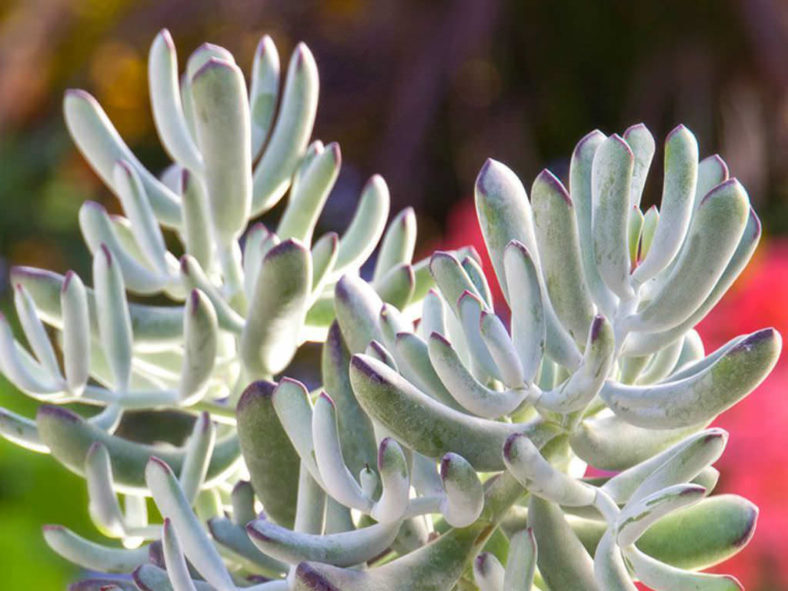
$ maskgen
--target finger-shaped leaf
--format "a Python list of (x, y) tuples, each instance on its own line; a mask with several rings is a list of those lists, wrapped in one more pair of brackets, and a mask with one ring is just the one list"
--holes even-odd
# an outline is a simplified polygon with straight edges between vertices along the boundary
[(312, 431), (313, 409), (305, 386), (299, 382), (288, 378), (283, 378), (272, 394), (272, 403), (276, 414), (293, 447), (302, 461), (309, 469), (311, 475), (318, 483), (323, 483), (315, 461)]
[(35, 452), (42, 453), (49, 453), (49, 449), (41, 440), (35, 422), (31, 420), (3, 408), (0, 408), (0, 436), (15, 444)]
[(320, 475), (327, 491), (331, 496), (344, 505), (367, 512), (371, 509), (372, 502), (364, 493), (358, 483), (348, 469), (343, 458), (339, 436), (335, 404), (325, 393), (321, 393), (315, 402), (312, 420), (312, 436), (314, 443), (314, 452)]
[(476, 415), (491, 419), (497, 418), (512, 413), (525, 399), (529, 391), (523, 387), (504, 391), (497, 391), (486, 387), (475, 378), (465, 366), (457, 353), (446, 339), (437, 333), (433, 333), (429, 341), (429, 358), (435, 371), (445, 387), (454, 399), (465, 409)]
[(624, 561), (620, 550), (615, 541), (615, 537), (612, 530), (608, 529), (602, 537), (597, 546), (594, 556), (594, 571), (596, 580), (600, 587), (606, 591), (637, 591)]
[(296, 241), (288, 240), (271, 249), (266, 255), (256, 283), (254, 296), (250, 303), (249, 313), (241, 336), (240, 349), (245, 368), (254, 375), (273, 375), (279, 373), (289, 364), (300, 342), (300, 330), (307, 310), (306, 306), (312, 283), (311, 259), (308, 250)]
[(400, 371), (405, 378), (434, 399), (455, 410), (463, 410), (451, 393), (447, 390), (433, 366), (430, 360), (428, 346), (421, 338), (411, 332), (397, 333), (395, 350), (400, 363)]
[(371, 340), (380, 339), (379, 328), (379, 315), (383, 302), (369, 284), (354, 275), (344, 275), (337, 283), (335, 289), (335, 304), (338, 323), (342, 331), (342, 335), (351, 353), (358, 353), (364, 351)]
[(398, 265), (411, 262), (416, 243), (416, 218), (412, 207), (406, 207), (390, 223), (382, 240), (373, 275), (373, 282), (379, 282), (387, 272)]
[(165, 518), (162, 529), (162, 546), (167, 572), (174, 591), (197, 591), (191, 579), (186, 562), (185, 558), (181, 550), (179, 541), (169, 518)]
[(482, 299), (473, 293), (466, 291), (461, 295), (457, 304), (462, 330), (469, 353), (471, 370), (479, 379), (486, 382), (489, 378), (500, 379), (497, 367), (481, 335), (481, 328), (482, 314), (485, 310), (485, 305)]
[(668, 376), (677, 363), (683, 347), (683, 339), (676, 339), (674, 342), (669, 344), (652, 356), (648, 364), (634, 381), (637, 384), (649, 384), (661, 381)]
[(257, 495), (263, 504), (266, 514), (276, 522), (291, 528), (295, 518), (295, 505), (298, 483), (299, 463), (298, 456), (275, 410), (274, 395), (275, 384), (258, 380), (247, 387), (240, 399), (236, 411), (238, 434), (244, 459), (250, 474), (252, 485)]
[(263, 553), (252, 543), (245, 529), (246, 523), (240, 524), (235, 524), (225, 517), (215, 517), (208, 520), (207, 526), (214, 540), (223, 547), (231, 551), (242, 559), (246, 567), (255, 572), (274, 578), (287, 571), (287, 565)]
[(288, 203), (277, 228), (276, 234), (283, 240), (294, 238), (311, 245), (315, 225), (331, 190), (337, 178), (341, 164), (341, 152), (337, 143), (331, 143), (314, 157), (298, 181), (293, 185)]
[(14, 291), (14, 302), (18, 317), (28, 342), (36, 357), (43, 367), (44, 371), (55, 377), (60, 376), (60, 368), (53, 348), (44, 326), (35, 308), (34, 301), (23, 285), (17, 284)]
[(198, 144), (204, 160), (205, 180), (214, 238), (224, 247), (236, 240), (246, 225), (250, 212), (252, 196), (250, 115), (245, 82), (242, 72), (235, 64), (212, 57), (191, 76), (191, 87)]
[(616, 525), (617, 531), (617, 542), (622, 548), (632, 544), (652, 525), (662, 517), (676, 510), (696, 503), (703, 499), (706, 492), (704, 488), (693, 484), (678, 484), (660, 490), (645, 497), (634, 499), (625, 505), (618, 516)]
[(553, 308), (559, 319), (578, 344), (583, 343), (594, 312), (594, 308), (583, 275), (576, 218), (571, 198), (559, 180), (545, 169), (537, 177), (532, 187), (531, 196), (535, 231), (544, 282)]
[(89, 512), (94, 523), (106, 535), (113, 537), (120, 537), (124, 535), (124, 521), (114, 489), (114, 483), (109, 455), (105, 446), (99, 443), (95, 443), (90, 447), (86, 457), (84, 470), (88, 488), (89, 502)]
[(444, 298), (457, 317), (460, 317), (459, 306), (460, 298), (466, 293), (472, 294), (479, 302), (483, 301), (479, 292), (457, 258), (453, 253), (442, 251), (435, 251), (430, 260), (430, 271)]
[(90, 340), (91, 336), (89, 312), (85, 287), (81, 279), (73, 271), (69, 271), (66, 275), (62, 286), (60, 299), (63, 327), (63, 364), (66, 382), (70, 391), (77, 395), (81, 393), (88, 380), (90, 368)]
[(649, 386), (627, 386), (609, 382), (601, 389), (600, 396), (619, 417), (637, 426), (661, 429), (684, 427), (709, 420), (728, 408), (755, 389), (774, 367), (781, 349), (781, 338), (774, 329), (764, 329), (752, 334), (728, 351), (707, 369), (682, 380)]
[[(514, 432), (528, 430), (525, 426), (496, 422), (469, 416), (448, 408), (421, 392), (384, 364), (363, 355), (354, 355), (351, 361), (350, 377), (357, 399), (368, 415), (386, 427), (399, 441), (428, 457), (437, 458), (450, 451), (460, 454), (478, 470), (500, 470), (503, 466), (500, 450), (507, 436)], [(473, 438), (466, 437), (469, 432), (475, 433)]]
[(317, 300), (323, 293), (335, 264), (338, 252), (339, 236), (334, 232), (330, 232), (320, 237), (315, 243), (311, 250), (311, 254), (313, 265), (313, 272), (312, 299)]
[(630, 209), (628, 221), (628, 249), (630, 260), (635, 264), (640, 262), (641, 233), (644, 220), (644, 216), (638, 207), (634, 207)]
[(424, 340), (428, 339), (433, 332), (446, 336), (447, 335), (446, 314), (446, 307), (443, 299), (439, 293), (431, 288), (424, 297), (422, 304), (422, 316), (418, 326), (418, 335)]
[(350, 566), (367, 561), (384, 551), (395, 538), (400, 526), (400, 521), (387, 524), (377, 524), (357, 530), (332, 534), (318, 535), (294, 532), (263, 519), (259, 519), (250, 523), (247, 527), (247, 531), (254, 544), (264, 552), (277, 559), (293, 565), (309, 560), (313, 560), (338, 566)]
[(326, 507), (326, 494), (319, 484), (313, 479), (305, 465), (301, 462), (299, 470), (299, 478), (295, 518), (293, 528), (297, 532), (316, 534), (320, 534), (324, 531)]
[(329, 329), (326, 340), (323, 346), (321, 368), (324, 388), (336, 405), (340, 439), (342, 446), (342, 454), (351, 473), (358, 474), (365, 465), (374, 465), (377, 446), (371, 421), (360, 406), (353, 393), (348, 371), (350, 360), (350, 353), (345, 345), (338, 323), (333, 323)]
[(43, 529), (44, 539), (51, 549), (69, 561), (82, 567), (93, 571), (126, 573), (130, 572), (140, 564), (148, 561), (148, 547), (142, 547), (132, 550), (110, 547), (86, 540), (65, 527), (56, 525), (45, 525)]
[(179, 85), (177, 56), (174, 43), (168, 29), (163, 29), (155, 38), (150, 49), (148, 59), (148, 82), (154, 121), (163, 145), (173, 159), (194, 172), (200, 172), (202, 168), (202, 158), (195, 145), (187, 125), (182, 108)]
[(510, 538), (504, 580), (503, 591), (531, 591), (537, 562), (537, 547), (532, 528), (527, 528), (514, 533)]
[(522, 386), (525, 381), (522, 365), (517, 352), (503, 323), (497, 315), (483, 311), (481, 314), (480, 335), (496, 366), (504, 384), (511, 388)]
[(257, 158), (271, 130), (279, 92), (280, 74), (280, 60), (275, 44), (268, 35), (264, 35), (259, 42), (254, 57), (249, 98), (251, 121), (251, 152), (253, 160)]
[(358, 268), (371, 255), (384, 231), (390, 204), (389, 190), (383, 178), (378, 175), (373, 175), (367, 182), (362, 191), (359, 203), (349, 226), (341, 238), (335, 268), (339, 272)]
[(292, 55), (288, 68), (287, 78), (275, 123), (262, 156), (254, 171), (252, 215), (256, 216), (273, 207), (284, 194), (289, 186), (291, 176), (305, 150), (311, 135), (317, 108), (319, 85), (317, 68), (313, 56), (305, 44), (301, 43), (296, 48)]
[(445, 496), (440, 505), (440, 509), (448, 523), (454, 527), (466, 527), (478, 519), (484, 507), (484, 493), (481, 481), (473, 467), (459, 454), (449, 452), (442, 457), (440, 464), (440, 477)]
[(200, 574), (204, 576), (209, 583), (221, 591), (234, 591), (235, 587), (216, 549), (206, 534), (184, 495), (173, 472), (165, 462), (154, 456), (149, 461), (145, 470), (145, 480), (163, 517), (169, 518), (181, 544), (184, 553)]
[(587, 406), (600, 390), (608, 376), (613, 362), (615, 341), (612, 325), (603, 316), (596, 316), (591, 324), (588, 334), (585, 350), (581, 364), (562, 385), (552, 390), (545, 392), (536, 400), (535, 404), (552, 411), (564, 413), (583, 409)]
[(603, 313), (609, 316), (615, 311), (616, 303), (616, 297), (605, 284), (601, 277), (596, 263), (593, 244), (592, 221), (593, 204), (592, 199), (592, 169), (593, 159), (600, 144), (605, 140), (605, 136), (598, 130), (594, 130), (581, 139), (576, 146), (571, 158), (569, 176), (569, 188), (577, 219), (577, 225), (581, 259), (586, 283), (594, 301)]
[(643, 191), (650, 166), (652, 162), (655, 150), (655, 140), (650, 132), (642, 122), (631, 126), (624, 131), (623, 137), (632, 151), (634, 156), (634, 165), (631, 185), (630, 202), (630, 206), (636, 207), (640, 204)]
[(674, 429), (657, 430), (635, 426), (612, 414), (608, 414), (585, 419), (570, 437), (570, 444), (574, 453), (583, 460), (596, 468), (613, 471), (624, 470), (648, 459), (689, 435), (703, 428), (704, 424)]
[(502, 591), (505, 572), (504, 568), (496, 557), (492, 553), (486, 552), (482, 552), (477, 556), (473, 562), (473, 568), (474, 580), (480, 591)]
[(694, 591), (700, 589), (704, 591), (743, 591), (743, 586), (733, 577), (729, 575), (718, 575), (692, 572), (679, 569), (660, 562), (648, 556), (633, 546), (625, 550), (625, 558), (640, 581), (656, 591)]
[(532, 496), (529, 505), (528, 516), (539, 550), (537, 563), (542, 576), (551, 589), (573, 589), (594, 590), (598, 589), (594, 579), (593, 561), (567, 522), (559, 506), (537, 496)]
[(183, 331), (184, 353), (179, 384), (179, 397), (183, 404), (188, 405), (202, 398), (207, 383), (213, 372), (217, 354), (218, 326), (216, 314), (208, 297), (200, 291), (196, 289), (191, 291), (186, 305), (184, 309), (184, 327)]
[(93, 260), (93, 276), (96, 295), (96, 313), (101, 344), (113, 374), (113, 382), (116, 390), (125, 391), (129, 386), (133, 340), (131, 318), (126, 304), (125, 287), (119, 266), (108, 248), (102, 245), (101, 249), (95, 253)]
[(663, 193), (660, 208), (660, 218), (651, 245), (644, 259), (633, 272), (633, 280), (642, 284), (667, 266), (679, 251), (690, 223), (697, 183), (698, 167), (698, 145), (694, 136), (684, 125), (679, 125), (667, 136), (665, 145)]
[[(50, 448), (54, 457), (72, 471), (80, 475), (84, 475), (85, 458), (91, 445), (95, 442), (103, 444), (109, 453), (117, 492), (134, 493), (147, 492), (144, 479), (145, 466), (149, 457), (155, 455), (165, 461), (178, 473), (182, 468), (185, 452), (180, 449), (174, 450), (134, 442), (111, 435), (65, 408), (43, 404), (38, 410), (36, 422), (42, 442)], [(210, 486), (225, 476), (228, 471), (234, 468), (239, 455), (238, 440), (232, 435), (217, 442), (207, 473), (206, 486)]]
[(594, 503), (595, 493), (591, 487), (561, 472), (542, 456), (538, 449), (530, 439), (521, 433), (517, 433), (510, 436), (506, 441), (503, 448), (503, 459), (510, 473), (530, 492), (551, 501), (567, 506), (585, 506)]
[(530, 254), (523, 244), (513, 241), (507, 245), (503, 259), (507, 285), (510, 292), (517, 293), (519, 297), (511, 299), (511, 331), (513, 343), (522, 363), (524, 379), (529, 383), (535, 378), (543, 357), (545, 345), (545, 319), (538, 281), (538, 273)]
[(412, 266), (409, 264), (400, 264), (393, 268), (382, 277), (375, 287), (382, 300), (400, 309), (404, 309), (411, 300), (415, 284), (415, 278)]
[[(141, 565), (133, 571), (132, 578), (137, 589), (144, 591), (176, 591), (169, 578), (167, 571), (153, 564), (148, 564)], [(197, 591), (211, 591), (213, 587), (204, 581), (192, 581)]]
[(379, 447), (377, 464), (382, 487), (382, 493), (379, 500), (375, 503), (370, 513), (371, 517), (381, 523), (387, 523), (399, 520), (403, 517), (408, 506), (410, 483), (410, 475), (407, 460), (400, 445), (391, 438), (387, 437), (382, 439)]
[(183, 464), (179, 474), (179, 482), (185, 498), (189, 504), (193, 504), (204, 482), (216, 440), (216, 431), (208, 412), (203, 412), (198, 416), (187, 444)]
[(470, 256), (464, 256), (461, 261), (461, 265), (471, 280), (477, 291), (480, 295), (483, 302), (490, 308), (494, 308), (493, 296), (483, 270), (477, 258)]
[(630, 262), (627, 247), (627, 238), (629, 207), (634, 161), (634, 155), (625, 141), (619, 135), (613, 135), (601, 142), (594, 156), (592, 168), (592, 231), (595, 260), (601, 276), (608, 287), (620, 297), (629, 297), (632, 292), (629, 279)]
[(627, 322), (630, 329), (654, 331), (668, 329), (686, 320), (707, 298), (725, 270), (744, 232), (748, 217), (749, 203), (746, 193), (737, 180), (733, 179), (720, 185), (705, 197), (698, 209), (687, 239), (688, 246), (664, 283), (648, 304)]
[(202, 183), (197, 176), (184, 169), (180, 175), (179, 186), (181, 197), (183, 220), (181, 234), (186, 253), (194, 258), (202, 268), (211, 268), (213, 259), (214, 241), (208, 238), (211, 234), (211, 221), (208, 203), (208, 198)]

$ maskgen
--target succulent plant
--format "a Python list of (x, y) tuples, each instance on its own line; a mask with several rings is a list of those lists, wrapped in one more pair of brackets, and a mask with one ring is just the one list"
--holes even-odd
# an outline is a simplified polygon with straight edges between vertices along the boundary
[[(739, 337), (708, 355), (694, 327), (719, 300), (748, 262), (762, 231), (746, 192), (717, 155), (698, 162), (698, 143), (682, 125), (666, 138), (662, 205), (641, 212), (640, 201), (656, 143), (643, 124), (607, 138), (598, 130), (581, 139), (572, 157), (568, 188), (546, 170), (535, 179), (529, 199), (517, 176), (500, 162), (487, 161), (476, 180), (476, 205), (484, 237), (509, 313), (497, 315), (479, 258), (472, 249), (440, 253), (414, 264), (415, 216), (408, 208), (386, 225), (389, 205), (385, 181), (372, 177), (346, 233), (313, 237), (316, 223), (340, 168), (339, 147), (310, 141), (319, 92), (315, 62), (306, 46), (297, 46), (282, 85), (276, 46), (265, 36), (255, 56), (250, 91), (228, 51), (209, 44), (194, 51), (179, 81), (174, 44), (163, 30), (150, 47), (149, 78), (155, 125), (173, 164), (157, 179), (132, 155), (94, 99), (81, 90), (65, 95), (65, 118), (71, 134), (88, 162), (120, 200), (124, 217), (87, 202), (80, 211), (80, 226), (93, 258), (92, 289), (77, 276), (24, 267), (12, 270), (16, 308), (28, 348), (15, 339), (5, 318), (0, 321), (0, 370), (20, 391), (42, 402), (34, 420), (0, 410), (0, 435), (33, 451), (47, 453), (87, 481), (90, 515), (101, 533), (123, 544), (96, 544), (60, 526), (44, 526), (45, 540), (57, 553), (100, 576), (74, 584), (73, 589), (254, 590), (635, 590), (634, 580), (663, 591), (740, 589), (734, 577), (698, 572), (738, 552), (754, 532), (758, 509), (737, 495), (710, 496), (728, 435), (710, 421), (756, 388), (776, 363), (782, 341), (772, 328)], [(293, 356), (306, 341), (322, 342), (321, 386), (313, 390), (287, 376)], [(132, 428), (127, 418), (137, 409), (162, 418), (146, 429)], [(251, 223), (287, 196), (278, 224)], [(381, 240), (368, 282), (359, 273)], [(159, 526), (148, 519), (150, 497), (164, 520)], [(189, 436), (171, 444), (185, 418)], [(587, 465), (608, 475), (586, 478)]]

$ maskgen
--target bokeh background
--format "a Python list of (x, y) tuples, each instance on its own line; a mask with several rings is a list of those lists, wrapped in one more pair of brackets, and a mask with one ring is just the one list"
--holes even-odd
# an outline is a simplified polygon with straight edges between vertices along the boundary
[[(147, 94), (145, 55), (158, 29), (170, 28), (182, 60), (205, 39), (229, 48), (247, 72), (260, 34), (272, 35), (284, 59), (301, 39), (314, 51), (321, 73), (321, 102), (315, 135), (342, 144), (344, 167), (322, 223), (329, 229), (341, 229), (363, 182), (371, 173), (383, 173), (392, 191), (393, 211), (412, 204), (418, 215), (421, 251), (478, 240), (471, 197), (474, 177), (487, 156), (502, 160), (518, 172), (527, 186), (543, 166), (565, 179), (574, 142), (594, 127), (611, 134), (643, 120), (659, 139), (681, 121), (696, 133), (704, 156), (718, 151), (748, 189), (765, 225), (764, 240), (749, 270), (700, 329), (710, 350), (736, 334), (772, 324), (788, 335), (788, 56), (788, 3), (780, 0), (532, 1), (498, 0), (148, 0), (0, 0), (0, 309), (9, 310), (8, 266), (26, 264), (89, 274), (89, 259), (78, 234), (77, 211), (86, 198), (115, 207), (109, 194), (72, 147), (61, 116), (61, 98), (66, 87), (84, 87), (97, 97), (127, 142), (151, 169), (160, 171), (168, 162), (155, 137)], [(753, 591), (788, 589), (788, 437), (788, 404), (783, 398), (788, 382), (788, 364), (782, 362), (759, 390), (718, 422), (731, 431), (731, 443), (721, 463), (721, 490), (746, 495), (762, 507), (758, 531), (749, 547), (721, 570), (736, 574)], [(24, 452), (0, 440), (0, 570), (3, 589), (62, 589), (77, 572), (47, 549), (40, 534), (41, 523), (62, 523), (89, 537), (97, 536), (87, 517), (85, 484), (46, 457)], [(1, 381), (0, 404), (32, 416), (34, 406)], [(661, 169), (658, 152), (644, 201), (658, 201)]]

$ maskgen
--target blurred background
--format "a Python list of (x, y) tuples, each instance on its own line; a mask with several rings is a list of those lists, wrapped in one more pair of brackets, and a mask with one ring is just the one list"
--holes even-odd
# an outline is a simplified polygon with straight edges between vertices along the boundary
[[(341, 229), (366, 177), (381, 172), (391, 188), (394, 212), (411, 204), (418, 214), (421, 252), (479, 240), (471, 199), (474, 177), (487, 156), (507, 162), (528, 185), (543, 166), (565, 179), (572, 147), (588, 131), (618, 132), (643, 120), (659, 140), (680, 121), (696, 133), (703, 156), (718, 152), (748, 189), (765, 226), (765, 237), (751, 266), (717, 310), (700, 327), (709, 350), (740, 333), (771, 325), (788, 334), (788, 87), (788, 3), (779, 0), (541, 1), (487, 0), (319, 0), (0, 0), (0, 309), (9, 309), (8, 266), (25, 264), (89, 274), (89, 259), (80, 239), (76, 214), (86, 198), (116, 208), (109, 194), (72, 146), (61, 116), (64, 89), (81, 86), (96, 96), (130, 146), (154, 172), (168, 163), (156, 139), (147, 94), (146, 55), (155, 33), (169, 27), (182, 60), (204, 40), (226, 46), (248, 72), (257, 41), (263, 32), (273, 36), (284, 62), (297, 41), (305, 41), (315, 54), (321, 74), (321, 100), (315, 136), (342, 144), (344, 167), (322, 222), (327, 229)], [(788, 383), (788, 364), (782, 362), (760, 389), (718, 422), (731, 431), (731, 442), (721, 462), (721, 490), (747, 496), (761, 507), (759, 527), (751, 546), (719, 570), (735, 574), (753, 591), (788, 589), (788, 503), (788, 404), (782, 398)], [(24, 452), (0, 440), (0, 565), (4, 589), (61, 589), (76, 571), (46, 548), (40, 533), (41, 523), (61, 523), (90, 538), (98, 536), (87, 517), (85, 484), (45, 456)], [(35, 407), (1, 381), (0, 404), (31, 416)], [(659, 201), (661, 165), (658, 151), (644, 201)]]

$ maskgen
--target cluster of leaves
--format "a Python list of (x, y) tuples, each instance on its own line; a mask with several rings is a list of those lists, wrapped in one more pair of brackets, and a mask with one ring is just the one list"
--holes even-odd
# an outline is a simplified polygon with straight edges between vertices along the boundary
[[(707, 355), (694, 327), (718, 301), (747, 263), (761, 234), (746, 193), (717, 155), (698, 162), (698, 143), (681, 125), (666, 140), (662, 208), (641, 213), (640, 198), (655, 151), (655, 140), (642, 124), (610, 137), (594, 131), (580, 141), (573, 156), (568, 190), (546, 170), (535, 179), (530, 199), (513, 171), (489, 160), (476, 180), (477, 211), (495, 273), (512, 313), (508, 323), (494, 313), (489, 286), (474, 251), (440, 252), (414, 264), (415, 216), (408, 208), (387, 224), (389, 201), (384, 180), (371, 178), (347, 232), (313, 237), (318, 217), (340, 171), (339, 147), (311, 140), (319, 82), (314, 61), (305, 45), (297, 46), (282, 85), (278, 54), (269, 37), (260, 41), (249, 88), (229, 52), (206, 44), (193, 53), (180, 80), (173, 41), (164, 30), (150, 47), (149, 76), (153, 113), (162, 143), (175, 163), (157, 179), (130, 152), (94, 99), (81, 90), (65, 96), (66, 124), (85, 158), (121, 201), (122, 217), (88, 201), (80, 211), (80, 227), (93, 257), (92, 289), (77, 276), (24, 267), (12, 270), (16, 307), (29, 349), (15, 339), (4, 317), (0, 323), (0, 370), (22, 391), (42, 402), (35, 420), (0, 411), (0, 434), (34, 451), (48, 453), (87, 480), (91, 517), (104, 535), (121, 540), (124, 548), (94, 544), (59, 526), (45, 526), (44, 536), (53, 550), (90, 571), (133, 574), (133, 581), (109, 576), (76, 583), (74, 589), (138, 588), (155, 590), (448, 589), (576, 589), (633, 590), (637, 579), (660, 591), (739, 589), (734, 578), (696, 572), (737, 552), (754, 531), (757, 509), (735, 496), (708, 497), (719, 475), (711, 465), (722, 454), (728, 435), (708, 423), (759, 385), (775, 364), (782, 343), (772, 328), (745, 335)], [(128, 410), (175, 411), (195, 418), (183, 446), (119, 436)], [(283, 375), (303, 342), (322, 341), (322, 387), (314, 391)], [(287, 196), (287, 204), (276, 228), (250, 223)], [(380, 242), (372, 278), (365, 282), (358, 272)], [(100, 407), (87, 419), (64, 407), (75, 402)], [(617, 473), (602, 479), (582, 478), (587, 465)], [(150, 524), (146, 499), (152, 497), (165, 523)], [(164, 231), (173, 232), (185, 254), (176, 259)], [(170, 298), (167, 306), (129, 298), (127, 294)]]

